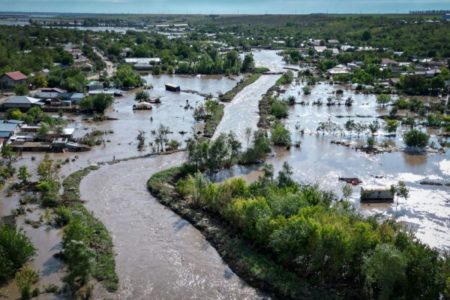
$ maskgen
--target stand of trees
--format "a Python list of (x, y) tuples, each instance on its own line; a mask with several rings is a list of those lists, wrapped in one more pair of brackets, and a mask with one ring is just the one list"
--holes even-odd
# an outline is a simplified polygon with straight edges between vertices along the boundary
[[(176, 187), (180, 201), (186, 201), (191, 208), (206, 211), (216, 218), (219, 216), (235, 232), (261, 253), (265, 254), (288, 272), (295, 273), (298, 277), (311, 283), (320, 288), (334, 289), (344, 298), (363, 298), (376, 299), (411, 298), (436, 299), (448, 297), (450, 272), (448, 259), (441, 256), (438, 252), (419, 242), (399, 225), (390, 220), (381, 221), (373, 217), (367, 219), (356, 213), (346, 201), (338, 201), (332, 193), (324, 192), (313, 186), (301, 186), (291, 179), (292, 169), (285, 164), (276, 179), (270, 166), (264, 167), (264, 175), (256, 182), (249, 185), (242, 179), (231, 179), (221, 183), (212, 183), (200, 173), (178, 180)], [(285, 298), (297, 298), (285, 289)]]

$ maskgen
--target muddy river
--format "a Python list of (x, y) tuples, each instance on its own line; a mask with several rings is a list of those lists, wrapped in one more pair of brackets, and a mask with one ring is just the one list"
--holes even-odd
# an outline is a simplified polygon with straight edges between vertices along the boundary
[(187, 222), (162, 205), (146, 191), (146, 181), (153, 173), (183, 163), (184, 153), (129, 161), (103, 167), (87, 176), (81, 183), (82, 199), (87, 200), (86, 207), (95, 212), (97, 217), (102, 221), (111, 233), (116, 254), (117, 271), (120, 281), (118, 293), (110, 296), (116, 299), (254, 299), (259, 297), (255, 291), (243, 282), (225, 265), (215, 249), (211, 247), (201, 234)]

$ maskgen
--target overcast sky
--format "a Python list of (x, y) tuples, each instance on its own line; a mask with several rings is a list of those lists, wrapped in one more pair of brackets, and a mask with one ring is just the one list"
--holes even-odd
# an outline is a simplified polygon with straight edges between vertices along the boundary
[(426, 10), (443, 9), (450, 10), (450, 0), (330, 0), (215, 0), (0, 0), (0, 11), (47, 12), (80, 12), (103, 13), (201, 13), (205, 14), (216, 13), (231, 13), (270, 14), (315, 13), (319, 12), (326, 13), (404, 13), (413, 10)]

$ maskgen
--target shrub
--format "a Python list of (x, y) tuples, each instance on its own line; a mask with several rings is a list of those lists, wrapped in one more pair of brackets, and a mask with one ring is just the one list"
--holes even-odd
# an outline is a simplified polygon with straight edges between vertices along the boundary
[(137, 92), (135, 96), (135, 100), (141, 102), (146, 100), (150, 97), (149, 96), (148, 92), (144, 91), (141, 91)]
[(35, 253), (35, 249), (28, 238), (25, 234), (8, 226), (1, 226), (0, 229), (0, 282), (3, 282), (11, 278)]
[(282, 118), (286, 118), (288, 115), (288, 106), (285, 101), (275, 99), (272, 101), (271, 108), (271, 114), (275, 116), (275, 117), (279, 119)]
[(385, 128), (389, 133), (393, 133), (397, 131), (398, 123), (396, 120), (387, 120), (385, 127)]
[(38, 281), (39, 277), (37, 273), (29, 267), (24, 267), (16, 274), (15, 279), (16, 283), (21, 293), (21, 299), (30, 299), (32, 295), (32, 293), (31, 289), (32, 285)]
[(409, 147), (414, 147), (423, 148), (427, 146), (428, 144), (429, 139), (429, 135), (416, 129), (413, 129), (405, 133), (403, 137), (405, 144)]
[(286, 129), (280, 122), (276, 122), (272, 127), (271, 132), (271, 140), (274, 145), (281, 146), (290, 146), (291, 144), (291, 138), (289, 130)]
[(294, 75), (292, 71), (287, 71), (289, 72), (284, 73), (277, 82), (278, 85), (285, 85), (293, 83)]
[(390, 95), (384, 94), (380, 94), (377, 98), (377, 103), (382, 105), (383, 106), (384, 106), (391, 101), (391, 99)]

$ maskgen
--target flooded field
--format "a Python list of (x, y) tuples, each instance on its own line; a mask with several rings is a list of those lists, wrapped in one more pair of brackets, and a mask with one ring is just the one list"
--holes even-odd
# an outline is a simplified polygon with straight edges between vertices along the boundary
[[(403, 180), (411, 191), (407, 200), (401, 198), (393, 205), (360, 205), (360, 187), (354, 187), (351, 199), (360, 212), (366, 215), (380, 214), (395, 218), (413, 230), (421, 240), (433, 247), (450, 250), (450, 188), (445, 186), (428, 186), (420, 185), (420, 181), (425, 180), (450, 182), (450, 155), (448, 151), (444, 153), (430, 153), (422, 155), (411, 155), (401, 151), (403, 145), (402, 134), (407, 128), (400, 127), (395, 138), (385, 138), (384, 121), (379, 120), (381, 128), (375, 137), (378, 144), (387, 141), (399, 147), (395, 152), (372, 155), (339, 145), (331, 144), (331, 141), (343, 139), (357, 143), (365, 144), (368, 134), (363, 134), (359, 137), (354, 133), (342, 132), (318, 134), (316, 130), (320, 122), (332, 121), (342, 127), (347, 120), (351, 119), (355, 121), (368, 124), (376, 120), (378, 115), (387, 113), (387, 109), (378, 106), (374, 95), (357, 94), (344, 87), (323, 83), (313, 87), (311, 95), (306, 96), (300, 93), (303, 84), (293, 85), (281, 97), (286, 98), (290, 95), (296, 96), (297, 102), (304, 101), (310, 105), (296, 105), (290, 108), (289, 116), (285, 123), (291, 133), (293, 142), (301, 141), (300, 149), (277, 149), (267, 162), (274, 165), (275, 170), (280, 170), (285, 161), (293, 167), (294, 179), (303, 183), (317, 183), (323, 188), (341, 194), (343, 183), (338, 181), (338, 177), (358, 177), (363, 181), (363, 185), (389, 186)], [(335, 93), (337, 89), (344, 89), (343, 100), (351, 96), (354, 101), (352, 107), (340, 106), (325, 106), (328, 97), (336, 98)], [(315, 106), (311, 104), (319, 99), (325, 103), (321, 106)], [(300, 133), (304, 129), (304, 136)]]
[(119, 291), (110, 297), (116, 299), (255, 299), (259, 298), (256, 292), (239, 279), (222, 261), (219, 255), (196, 229), (150, 196), (146, 188), (146, 181), (155, 172), (181, 164), (184, 159), (184, 153), (129, 161), (103, 167), (87, 176), (81, 183), (82, 199), (87, 201), (86, 205), (88, 209), (94, 211), (111, 233), (116, 254), (117, 272), (120, 280)]

